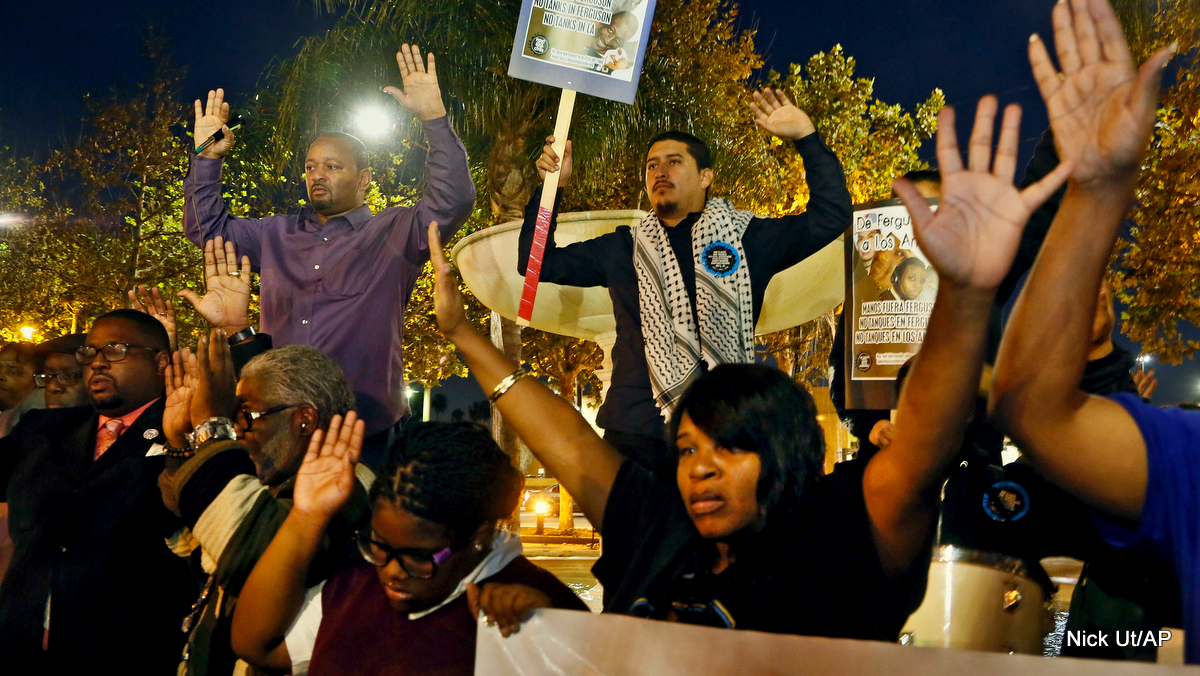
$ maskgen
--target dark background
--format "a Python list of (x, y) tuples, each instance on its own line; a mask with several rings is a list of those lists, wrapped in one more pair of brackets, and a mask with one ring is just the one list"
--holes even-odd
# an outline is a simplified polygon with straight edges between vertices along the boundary
[[(170, 3), (149, 0), (103, 3), (62, 0), (37, 3), (5, 3), (0, 9), (0, 25), (6, 26), (5, 44), (6, 64), (0, 71), (0, 144), (20, 154), (42, 156), (77, 137), (86, 94), (103, 95), (115, 87), (129, 87), (148, 78), (149, 64), (143, 57), (143, 40), (149, 23), (171, 39), (170, 54), (190, 69), (185, 88), (188, 98), (199, 97), (210, 88), (225, 87), (232, 102), (252, 92), (271, 58), (295, 55), (298, 40), (330, 27), (333, 17), (317, 15), (308, 0), (248, 0), (244, 2)], [(857, 75), (874, 79), (877, 98), (910, 108), (939, 86), (946, 92), (947, 101), (961, 110), (959, 136), (964, 140), (974, 104), (986, 93), (998, 93), (1002, 103), (1017, 102), (1025, 108), (1021, 147), (1022, 167), (1047, 123), (1026, 59), (1027, 36), (1036, 31), (1049, 39), (1051, 0), (1008, 0), (994, 3), (845, 0), (835, 3), (786, 0), (742, 0), (741, 21), (758, 27), (757, 47), (768, 55), (768, 67), (781, 71), (839, 43), (857, 60)], [(1197, 400), (1198, 373), (1187, 363), (1180, 367), (1159, 368), (1158, 403)], [(473, 382), (450, 382), (445, 389), (452, 409), (465, 408), (479, 393)], [(922, 157), (932, 160), (932, 142), (923, 147)], [(1135, 354), (1140, 350), (1122, 337), (1117, 339)]]

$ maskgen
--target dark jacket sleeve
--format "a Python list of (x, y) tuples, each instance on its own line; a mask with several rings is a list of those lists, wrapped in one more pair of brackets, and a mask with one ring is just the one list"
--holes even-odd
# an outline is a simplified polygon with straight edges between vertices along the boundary
[(842, 166), (838, 158), (824, 143), (817, 132), (794, 142), (803, 161), (810, 194), (810, 198), (804, 213), (771, 219), (756, 219), (742, 239), (748, 259), (754, 259), (757, 265), (765, 265), (772, 275), (790, 267), (807, 258), (832, 242), (852, 225), (853, 207)]
[(257, 333), (249, 340), (238, 344), (231, 347), (231, 353), (236, 373), (238, 377), (245, 366), (252, 358), (272, 348), (273, 344), (270, 334)]
[[(605, 263), (613, 251), (613, 246), (616, 242), (616, 234), (610, 233), (599, 237), (557, 248), (554, 237), (562, 194), (561, 189), (557, 196), (549, 228), (539, 281), (571, 286), (585, 287), (608, 286)], [(532, 248), (541, 195), (541, 186), (533, 192), (527, 205), (520, 235), (517, 265), (518, 274), (525, 275), (530, 252)]]

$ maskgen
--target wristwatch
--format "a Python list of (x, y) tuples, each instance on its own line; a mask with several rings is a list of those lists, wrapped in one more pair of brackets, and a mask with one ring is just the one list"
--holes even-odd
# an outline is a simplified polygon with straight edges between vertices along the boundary
[(248, 340), (257, 334), (257, 332), (253, 326), (247, 326), (246, 328), (228, 337), (228, 342), (231, 347)]
[(210, 441), (219, 440), (235, 440), (237, 436), (233, 423), (229, 418), (221, 417), (211, 417), (196, 425), (193, 431), (186, 436), (192, 451), (197, 452)]

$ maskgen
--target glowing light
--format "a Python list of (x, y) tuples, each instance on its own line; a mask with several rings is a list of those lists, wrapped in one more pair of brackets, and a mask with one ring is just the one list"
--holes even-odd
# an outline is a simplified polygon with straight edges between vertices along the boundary
[(381, 108), (372, 106), (360, 110), (356, 116), (355, 122), (359, 132), (368, 137), (378, 137), (387, 133), (391, 130), (393, 123), (391, 116)]
[(26, 219), (21, 214), (9, 213), (0, 213), (0, 227), (5, 227), (14, 226), (21, 223)]
[(36, 330), (34, 327), (29, 326), (25, 326), (20, 328), (20, 333), (24, 340), (28, 341), (32, 339)]
[(1143, 368), (1152, 361), (1153, 361), (1154, 355), (1150, 354), (1141, 354), (1136, 358), (1137, 363), (1143, 367)]
[(538, 514), (543, 515), (547, 514), (550, 510), (550, 506), (548, 502), (543, 500), (540, 500), (535, 503), (535, 512)]
[(414, 396), (417, 392), (416, 390), (411, 387), (406, 387), (406, 396), (410, 397)]

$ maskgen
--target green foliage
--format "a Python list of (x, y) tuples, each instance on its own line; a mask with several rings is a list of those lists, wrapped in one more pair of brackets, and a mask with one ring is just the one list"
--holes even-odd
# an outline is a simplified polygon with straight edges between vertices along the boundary
[(1149, 2), (1125, 0), (1115, 3), (1136, 60), (1141, 61), (1171, 41), (1179, 41), (1179, 54), (1170, 68), (1176, 69), (1174, 80), (1166, 81), (1155, 134), (1139, 179), (1130, 240), (1119, 240), (1109, 273), (1118, 298), (1128, 307), (1122, 314), (1122, 332), (1167, 363), (1176, 363), (1200, 350), (1200, 342), (1186, 339), (1180, 331), (1180, 321), (1200, 327), (1200, 222), (1200, 102), (1200, 3), (1195, 0), (1160, 0)]

